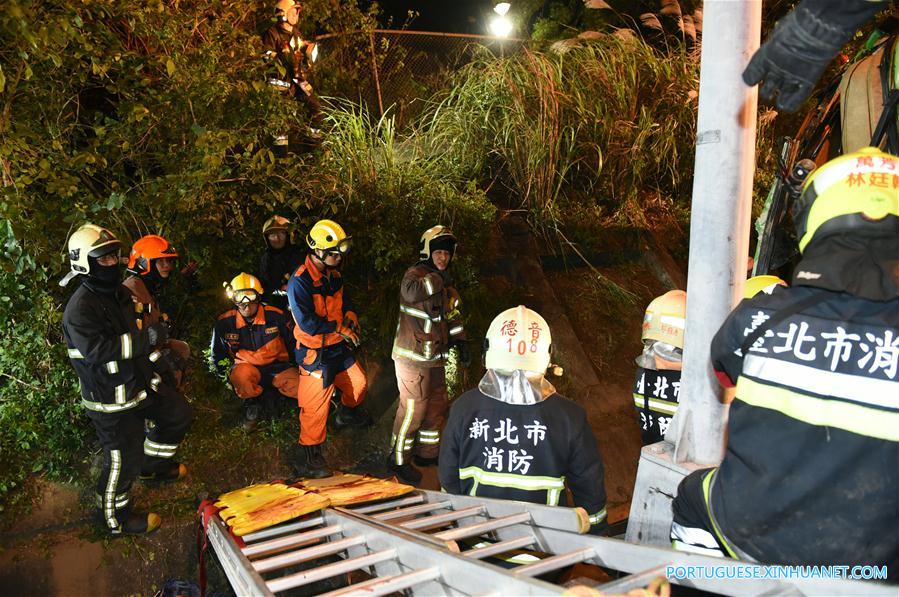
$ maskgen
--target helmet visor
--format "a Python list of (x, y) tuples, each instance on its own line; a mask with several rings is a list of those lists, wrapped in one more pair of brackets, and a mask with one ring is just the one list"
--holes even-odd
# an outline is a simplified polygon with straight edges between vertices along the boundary
[(232, 298), (235, 304), (241, 304), (255, 302), (259, 300), (260, 295), (256, 290), (250, 289), (235, 290)]
[(351, 247), (352, 243), (351, 239), (348, 237), (338, 242), (336, 246), (332, 248), (325, 250), (325, 254), (337, 254), (344, 255), (348, 253)]

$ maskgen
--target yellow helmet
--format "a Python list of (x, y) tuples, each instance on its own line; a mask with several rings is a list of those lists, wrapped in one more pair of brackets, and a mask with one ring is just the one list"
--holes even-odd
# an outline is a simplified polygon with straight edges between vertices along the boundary
[(642, 340), (652, 340), (666, 343), (683, 350), (686, 309), (686, 292), (679, 290), (672, 290), (658, 297), (651, 302), (646, 310), (642, 327)]
[(71, 271), (60, 281), (60, 285), (64, 286), (73, 278), (78, 275), (87, 275), (90, 271), (89, 257), (96, 258), (114, 251), (120, 250), (122, 245), (112, 232), (99, 226), (89, 223), (81, 226), (70, 237), (68, 243), (68, 255)]
[(899, 234), (899, 158), (883, 152), (876, 148), (867, 147), (856, 152), (847, 154), (829, 161), (810, 175), (804, 186), (802, 194), (793, 209), (793, 217), (799, 242), (799, 249), (803, 252), (812, 241), (843, 233), (865, 237), (881, 237)]
[(262, 233), (265, 238), (268, 234), (275, 231), (280, 231), (289, 232), (291, 225), (291, 221), (287, 218), (278, 215), (274, 215), (264, 222)]
[(550, 329), (544, 318), (534, 311), (521, 305), (517, 307), (505, 310), (496, 317), (489, 326), (486, 336), (485, 366), (489, 369), (508, 371), (521, 370), (544, 375), (550, 363), (551, 335)]
[(420, 257), (423, 261), (429, 259), (433, 251), (442, 249), (447, 250), (454, 255), (457, 244), (457, 239), (447, 226), (437, 225), (430, 228), (423, 233), (420, 239)]
[(783, 286), (787, 286), (786, 282), (777, 276), (769, 275), (759, 275), (750, 278), (746, 281), (744, 289), (744, 299), (749, 299), (762, 292), (769, 294), (773, 291), (774, 287), (778, 285)]
[(313, 250), (337, 251), (341, 253), (345, 253), (349, 250), (351, 242), (351, 237), (347, 236), (343, 228), (337, 223), (331, 220), (324, 219), (315, 223), (306, 238), (307, 244)]
[(225, 284), (227, 297), (236, 304), (259, 301), (264, 291), (259, 279), (250, 274), (242, 272), (233, 278), (230, 282)]

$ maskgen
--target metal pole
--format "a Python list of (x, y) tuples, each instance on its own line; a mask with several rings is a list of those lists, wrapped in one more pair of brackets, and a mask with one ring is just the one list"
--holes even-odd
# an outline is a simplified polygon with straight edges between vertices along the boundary
[(379, 74), (374, 39), (374, 32), (369, 33), (370, 48), (372, 64), (373, 75), (376, 88), (379, 110), (379, 116), (383, 117), (384, 113), (384, 109), (379, 78)]
[(757, 90), (742, 83), (741, 73), (759, 44), (762, 0), (705, 0), (696, 149), (692, 206), (686, 330), (680, 404), (663, 442), (642, 448), (626, 536), (628, 541), (656, 545), (670, 545), (671, 503), (679, 482), (692, 470), (719, 463), (723, 455), (727, 409), (719, 401), (720, 390), (709, 359), (711, 339), (742, 293), (746, 273), (757, 116)]
[(718, 464), (723, 456), (727, 409), (719, 399), (721, 391), (710, 364), (710, 343), (723, 321), (742, 296), (747, 267), (757, 120), (757, 87), (749, 88), (742, 82), (741, 73), (759, 45), (762, 0), (707, 0), (704, 4), (704, 33), (702, 41), (696, 156), (693, 187), (684, 361), (679, 408), (666, 438), (674, 439), (676, 463)]

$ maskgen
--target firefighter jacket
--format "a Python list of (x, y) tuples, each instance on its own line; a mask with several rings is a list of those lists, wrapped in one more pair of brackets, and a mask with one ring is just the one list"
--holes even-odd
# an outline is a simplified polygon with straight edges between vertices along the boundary
[(643, 445), (648, 445), (662, 441), (678, 405), (681, 380), (681, 370), (657, 370), (638, 367), (633, 392), (633, 397), (641, 428)]
[(466, 337), (459, 308), (459, 295), (451, 285), (447, 274), (436, 269), (422, 261), (406, 271), (401, 283), (399, 320), (391, 357), (415, 368), (444, 367), (449, 349), (455, 342), (464, 341)]
[(236, 309), (231, 309), (220, 315), (215, 325), (212, 338), (211, 355), (214, 365), (220, 372), (224, 373), (223, 361), (232, 361), (236, 364), (244, 363), (260, 367), (276, 363), (288, 363), (291, 359), (288, 348), (292, 346), (294, 341), (290, 322), (284, 312), (278, 308), (262, 304), (259, 308), (253, 320), (248, 322)]
[[(725, 385), (736, 385), (736, 397), (729, 411), (727, 452), (720, 466), (704, 483), (704, 495), (721, 541), (733, 555), (743, 553), (759, 561), (791, 565), (810, 564), (822, 565), (858, 563), (899, 567), (899, 470), (899, 298), (877, 303), (848, 294), (803, 286), (777, 287), (771, 292), (739, 303), (713, 339), (710, 352), (716, 373)], [(758, 330), (759, 338), (750, 344), (749, 337)]]
[(137, 325), (140, 315), (136, 310), (136, 305), (127, 289), (120, 285), (113, 290), (94, 289), (88, 281), (84, 281), (75, 291), (66, 306), (63, 317), (63, 330), (70, 360), (79, 378), (83, 405), (87, 409), (103, 413), (114, 413), (134, 408), (147, 398), (147, 391), (156, 389), (162, 381), (160, 375), (154, 372), (154, 364), (163, 355), (151, 347), (146, 329), (139, 329)]
[(309, 94), (302, 87), (304, 82), (308, 87), (308, 73), (310, 66), (306, 57), (306, 43), (296, 31), (290, 32), (285, 31), (280, 23), (270, 26), (262, 36), (262, 41), (265, 48), (264, 58), (275, 67), (268, 78), (268, 83), (280, 91), (289, 92), (294, 98)]
[(298, 364), (308, 372), (321, 371), (325, 386), (330, 385), (336, 375), (356, 363), (352, 351), (337, 330), (345, 321), (358, 323), (358, 317), (344, 293), (343, 279), (339, 271), (332, 271), (328, 275), (318, 270), (312, 261), (311, 256), (307, 256), (306, 260), (294, 273), (288, 283), (288, 300), (294, 321), (295, 355)]
[(593, 534), (601, 533), (606, 528), (606, 500), (603, 462), (583, 407), (555, 393), (534, 404), (511, 404), (489, 397), (477, 389), (472, 389), (457, 399), (452, 405), (442, 439), (439, 461), (439, 477), (441, 485), (447, 492), (552, 505), (559, 505), (567, 483), (573, 497), (574, 505), (586, 509)]
[(304, 255), (300, 248), (288, 242), (281, 250), (275, 250), (268, 246), (259, 261), (258, 276), (264, 291), (263, 298), (265, 303), (287, 310), (288, 304), (286, 296), (287, 283), (294, 272), (304, 261)]

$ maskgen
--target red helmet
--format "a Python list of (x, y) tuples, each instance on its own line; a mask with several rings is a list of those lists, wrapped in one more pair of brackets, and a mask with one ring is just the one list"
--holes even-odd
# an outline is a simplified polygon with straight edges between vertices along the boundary
[(128, 269), (142, 276), (146, 275), (150, 273), (152, 260), (160, 258), (174, 258), (179, 256), (176, 250), (164, 237), (156, 235), (146, 235), (136, 241), (132, 247), (129, 259)]

